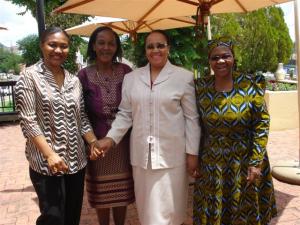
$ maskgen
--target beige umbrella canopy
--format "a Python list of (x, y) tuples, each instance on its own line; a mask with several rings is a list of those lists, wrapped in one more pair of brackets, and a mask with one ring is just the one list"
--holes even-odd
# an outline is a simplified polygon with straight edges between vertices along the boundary
[[(197, 25), (202, 24), (202, 31), (204, 31), (204, 26), (208, 25), (208, 17), (210, 13), (225, 13), (238, 12), (242, 13), (277, 4), (287, 2), (292, 0), (125, 0), (68, 0), (66, 3), (54, 10), (54, 12), (72, 13), (99, 16), (105, 16), (118, 18), (122, 18), (135, 21), (139, 24), (144, 23), (142, 22), (156, 19), (169, 18), (197, 15)], [(210, 29), (208, 29), (208, 37), (210, 40)]]
[(64, 4), (55, 10), (55, 12), (82, 14), (98, 16), (104, 16), (124, 18), (140, 23), (140, 21), (184, 16), (196, 15), (196, 6), (200, 6), (204, 8), (209, 9), (211, 13), (248, 12), (265, 7), (290, 1), (292, 0), (125, 0), (69, 0)]
[(149, 21), (144, 21), (139, 24), (136, 22), (127, 20), (123, 21), (105, 22), (88, 23), (76, 26), (66, 29), (67, 33), (86, 36), (90, 36), (91, 34), (97, 27), (106, 26), (110, 27), (120, 34), (128, 33), (134, 37), (136, 33), (149, 32), (156, 29), (169, 29), (181, 27), (195, 26), (195, 20), (189, 17), (179, 17), (177, 18), (156, 19)]

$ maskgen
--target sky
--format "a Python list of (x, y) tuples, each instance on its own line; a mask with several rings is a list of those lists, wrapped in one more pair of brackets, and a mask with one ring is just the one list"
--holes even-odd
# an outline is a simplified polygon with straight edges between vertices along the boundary
[[(31, 34), (38, 34), (38, 28), (36, 20), (33, 18), (29, 12), (23, 16), (17, 15), (17, 13), (24, 12), (25, 8), (14, 5), (10, 2), (4, 0), (0, 0), (0, 27), (5, 27), (9, 30), (0, 30), (0, 43), (1, 43), (8, 47), (15, 46), (17, 41)], [(289, 27), (290, 35), (293, 41), (295, 40), (294, 9), (293, 1), (279, 5), (281, 6), (284, 12), (287, 25)]]

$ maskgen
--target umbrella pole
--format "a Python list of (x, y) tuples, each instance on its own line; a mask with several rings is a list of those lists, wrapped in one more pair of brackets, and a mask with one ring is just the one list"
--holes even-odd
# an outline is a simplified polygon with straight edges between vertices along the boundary
[[(299, 34), (300, 30), (299, 29), (299, 0), (295, 0), (294, 3), (295, 22), (295, 32), (296, 58), (296, 63), (297, 75), (298, 83), (297, 87), (298, 91), (298, 105), (299, 123), (299, 130), (300, 128), (300, 90), (299, 86), (300, 76), (300, 58), (299, 60), (300, 54), (299, 42), (300, 43), (299, 37), (300, 39)], [(299, 143), (299, 158), (298, 165), (300, 168), (300, 140)], [(299, 133), (299, 141), (300, 139), (300, 131)]]
[(41, 35), (45, 29), (45, 24), (44, 7), (44, 0), (37, 0), (36, 7), (37, 18), (38, 28), (39, 37), (41, 37)]
[(207, 25), (207, 36), (208, 40), (211, 40), (212, 38), (211, 29), (210, 16), (208, 16), (207, 21), (208, 22)]
[[(277, 179), (283, 182), (298, 185), (300, 185), (300, 141), (299, 144), (299, 153), (298, 160), (294, 161), (283, 161), (278, 163), (272, 167), (272, 175)], [(296, 63), (297, 75), (298, 83), (297, 87), (298, 91), (298, 110), (299, 126), (299, 130), (300, 128), (300, 90), (299, 86), (300, 78), (300, 61), (299, 56), (300, 58), (299, 37), (299, 6), (300, 0), (294, 0), (295, 23), (295, 33), (296, 39), (295, 37), (296, 51)], [(300, 131), (299, 133), (299, 141), (300, 139)]]

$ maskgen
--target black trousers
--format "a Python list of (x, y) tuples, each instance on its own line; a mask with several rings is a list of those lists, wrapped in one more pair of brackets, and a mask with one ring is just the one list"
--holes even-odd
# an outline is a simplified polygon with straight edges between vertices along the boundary
[(33, 185), (37, 194), (39, 201), (39, 206), (41, 214), (37, 219), (36, 225), (79, 225), (82, 205), (83, 198), (84, 184), (85, 168), (74, 174), (69, 174), (61, 176), (47, 176), (36, 172), (29, 168), (30, 176)]

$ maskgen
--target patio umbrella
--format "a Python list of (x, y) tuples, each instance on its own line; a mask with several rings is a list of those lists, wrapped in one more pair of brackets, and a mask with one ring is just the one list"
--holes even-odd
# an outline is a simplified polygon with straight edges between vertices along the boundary
[(54, 10), (54, 12), (72, 13), (99, 16), (106, 16), (118, 18), (122, 18), (135, 21), (140, 25), (143, 21), (147, 21), (155, 19), (168, 18), (186, 16), (197, 15), (197, 19), (196, 24), (202, 26), (202, 33), (206, 25), (208, 25), (208, 39), (211, 39), (209, 16), (210, 13), (230, 13), (235, 12), (239, 13), (249, 12), (261, 8), (281, 3), (287, 2), (292, 0), (125, 0), (127, 1), (119, 0), (68, 0), (66, 3)]
[(96, 22), (84, 24), (76, 26), (66, 29), (68, 34), (73, 34), (86, 36), (90, 36), (93, 31), (98, 27), (105, 26), (111, 27), (114, 30), (119, 34), (127, 33), (135, 37), (136, 33), (149, 32), (156, 29), (171, 29), (181, 27), (195, 26), (195, 20), (189, 17), (176, 17), (178, 18), (173, 18), (157, 19), (149, 21), (144, 21), (139, 24), (136, 22), (128, 20), (121, 21), (107, 22)]
[(147, 20), (195, 15), (196, 11), (195, 6), (202, 6), (209, 7), (211, 13), (249, 12), (261, 8), (290, 1), (292, 0), (125, 0), (72, 0), (68, 0), (66, 3), (54, 10), (54, 12), (72, 13), (99, 16), (105, 16), (123, 18), (139, 22)]

